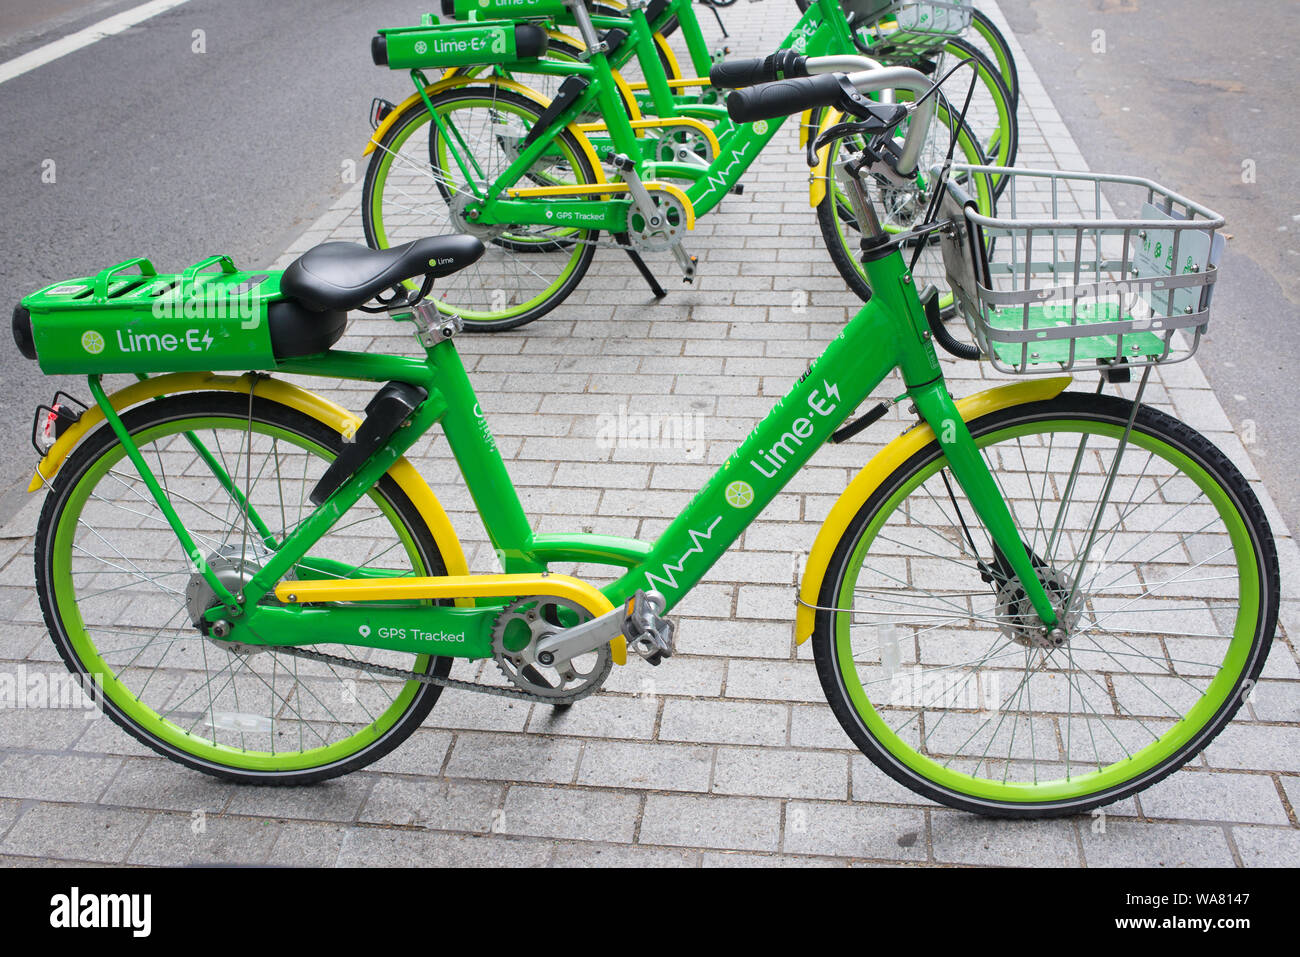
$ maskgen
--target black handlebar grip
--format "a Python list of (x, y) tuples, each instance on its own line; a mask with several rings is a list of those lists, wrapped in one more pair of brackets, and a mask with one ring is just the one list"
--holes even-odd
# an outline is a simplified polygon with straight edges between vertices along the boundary
[(752, 122), (791, 115), (811, 108), (833, 106), (839, 103), (843, 93), (840, 74), (823, 74), (816, 76), (768, 83), (732, 92), (727, 96), (727, 110), (734, 122)]
[(782, 50), (765, 57), (727, 60), (713, 66), (709, 75), (710, 81), (715, 87), (736, 89), (785, 79), (807, 77), (806, 58), (792, 50)]

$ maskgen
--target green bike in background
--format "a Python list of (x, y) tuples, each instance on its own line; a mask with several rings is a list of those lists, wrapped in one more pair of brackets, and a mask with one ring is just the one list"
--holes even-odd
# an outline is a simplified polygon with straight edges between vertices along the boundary
[[(500, 330), (525, 324), (553, 309), (580, 285), (604, 233), (632, 256), (658, 296), (663, 290), (640, 258), (643, 252), (670, 252), (689, 281), (696, 263), (684, 245), (695, 222), (729, 194), (786, 117), (747, 123), (728, 118), (709, 126), (722, 107), (662, 88), (669, 116), (641, 114), (613, 64), (631, 48), (652, 50), (650, 12), (660, 21), (683, 10), (666, 1), (661, 10), (632, 8), (624, 18), (589, 14), (583, 3), (532, 0), (537, 13), (567, 10), (584, 36), (585, 61), (546, 56), (554, 32), (531, 20), (468, 22), (383, 30), (372, 46), (377, 62), (410, 72), (416, 93), (387, 111), (366, 149), (372, 155), (364, 186), (363, 213), (367, 242), (379, 249), (434, 231), (459, 230), (477, 234), (490, 247), (482, 262), (438, 291), (439, 308), (462, 317), (471, 329)], [(887, 229), (905, 232), (929, 203), (928, 170), (946, 154), (949, 134), (956, 133), (958, 159), (977, 167), (986, 159), (973, 132), (942, 102), (928, 105), (940, 118), (910, 182), (893, 177), (883, 198)], [(855, 49), (846, 18), (835, 0), (817, 0), (782, 44), (788, 76), (863, 68), (870, 59), (820, 54)], [(848, 206), (829, 184), (836, 139), (811, 157), (815, 167), (810, 192), (835, 264), (863, 299), (871, 292), (856, 256), (858, 234)], [(459, 59), (446, 57), (438, 38), (468, 31), (497, 29), (531, 38), (495, 58), (468, 51)], [(901, 101), (930, 86), (918, 70), (883, 69), (875, 96)], [(766, 78), (769, 59), (715, 65), (713, 79), (727, 87)], [(825, 132), (843, 120), (848, 93), (828, 88), (814, 122)], [(988, 212), (1000, 173), (976, 173), (969, 189)], [(519, 81), (536, 75), (564, 79), (552, 99)], [(929, 277), (942, 281), (936, 249), (922, 251)], [(429, 67), (454, 68), (435, 84), (423, 72)], [(614, 50), (604, 38), (616, 30), (624, 34)], [(483, 60), (494, 59), (500, 69), (482, 72)]]
[[(1249, 484), (1223, 453), (1190, 427), (1139, 401), (1155, 366), (1190, 357), (1207, 329), (1221, 217), (1142, 178), (1016, 171), (1009, 186), (1033, 207), (1096, 195), (1096, 208), (1050, 220), (988, 217), (954, 178), (935, 182), (941, 201), (918, 228), (934, 235), (978, 348), (955, 343), (939, 318), (937, 288), (919, 286), (901, 238), (881, 226), (866, 186), (920, 152), (930, 113), (871, 101), (880, 70), (782, 81), (732, 94), (727, 108), (746, 125), (822, 105), (833, 88), (856, 90), (852, 121), (835, 134), (864, 142), (833, 171), (863, 230), (863, 263), (875, 293), (653, 542), (580, 531), (535, 532), (454, 343), (462, 327), (427, 299), (437, 284), (475, 267), (487, 248), (472, 235), (432, 236), (386, 250), (325, 242), (282, 271), (244, 272), (221, 256), (168, 276), (140, 258), (27, 295), (13, 313), (14, 342), (48, 374), (86, 374), (93, 405), (57, 401), (37, 411), (33, 437), (42, 456), (30, 490), (48, 490), (35, 541), (36, 590), (56, 651), (112, 720), (144, 745), (191, 768), (244, 784), (305, 784), (352, 772), (387, 754), (417, 729), (446, 687), (545, 706), (580, 706), (630, 654), (656, 666), (674, 654), (676, 625), (667, 617), (826, 442), (847, 442), (901, 403), (918, 418), (864, 467), (833, 504), (807, 558), (793, 613), (796, 642), (810, 641), (822, 689), (845, 734), (885, 773), (926, 798), (980, 813), (1020, 818), (1079, 813), (1138, 792), (1190, 762), (1239, 711), (1264, 666), (1277, 621), (1280, 571), (1267, 519)], [(505, 573), (471, 575), (460, 540), (435, 494), (403, 456), (435, 427), (442, 431)], [(410, 322), (422, 354), (414, 357), (334, 349), (356, 308)], [(935, 347), (1030, 377), (954, 402)], [(361, 418), (282, 376), (368, 383), (376, 390)], [(1138, 219), (1114, 220), (1100, 200), (1102, 187), (1131, 190)], [(615, 569), (603, 586), (551, 569), (594, 564)], [(491, 663), (492, 680), (450, 675), (454, 660)], [(1102, 374), (1097, 391), (1066, 392), (1070, 372)], [(871, 392), (897, 370), (903, 391), (867, 407)], [(1100, 393), (1140, 372), (1136, 400)], [(101, 377), (125, 371), (140, 381), (110, 395)], [(902, 122), (909, 124), (897, 157), (890, 147)]]

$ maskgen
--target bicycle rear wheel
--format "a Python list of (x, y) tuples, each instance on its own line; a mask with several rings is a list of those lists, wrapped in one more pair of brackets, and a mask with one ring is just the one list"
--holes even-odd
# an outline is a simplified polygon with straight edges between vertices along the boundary
[[(476, 264), (438, 282), (430, 298), (442, 312), (459, 314), (470, 330), (499, 331), (530, 323), (563, 302), (583, 278), (593, 258), (598, 231), (562, 225), (481, 225), (466, 217), (464, 205), (479, 196), (517, 157), (521, 140), (537, 122), (544, 107), (531, 98), (486, 82), (445, 90), (429, 99), (448, 133), (445, 137), (423, 104), (412, 109), (384, 135), (367, 169), (362, 202), (363, 223), (368, 244), (382, 249), (428, 235), (463, 231), (480, 237), (488, 251)], [(596, 184), (597, 174), (582, 141), (565, 129), (517, 182), (520, 187)]]
[[(1221, 452), (1188, 426), (1150, 407), (1139, 408), (1126, 446), (1120, 443), (1133, 406), (1117, 397), (1065, 393), (1052, 400), (1004, 409), (970, 423), (971, 431), (1001, 489), (1066, 632), (1061, 644), (1046, 635), (1015, 580), (1000, 571), (987, 534), (953, 478), (938, 442), (932, 442), (901, 465), (864, 503), (836, 547), (820, 593), (813, 642), (818, 674), (835, 715), (856, 745), (887, 774), (921, 794), (953, 807), (994, 815), (1029, 817), (1078, 813), (1140, 791), (1178, 769), (1200, 752), (1239, 709), (1264, 664), (1276, 623), (1279, 583), (1276, 550), (1262, 509), (1242, 475)], [(1097, 508), (1112, 465), (1117, 473), (1106, 507)]]
[[(438, 686), (300, 659), (275, 648), (248, 649), (210, 637), (196, 619), (215, 599), (194, 564), (202, 560), (229, 586), (255, 574), (285, 535), (312, 512), (306, 495), (345, 446), (341, 435), (301, 413), (271, 401), (227, 393), (194, 393), (148, 402), (123, 414), (125, 424), (202, 554), (188, 557), (111, 429), (104, 425), (85, 439), (63, 466), (45, 503), (36, 542), (36, 586), (50, 635), (68, 668), (83, 679), (110, 718), (144, 745), (186, 766), (239, 783), (306, 784), (350, 772), (387, 754), (420, 725), (442, 693)], [(331, 569), (354, 574), (445, 575), (447, 567), (422, 516), (396, 483), (386, 475), (310, 552), (289, 577), (322, 577)], [(451, 659), (326, 644), (318, 651), (422, 674), (447, 675)], [(206, 465), (192, 443), (201, 443), (213, 459)]]

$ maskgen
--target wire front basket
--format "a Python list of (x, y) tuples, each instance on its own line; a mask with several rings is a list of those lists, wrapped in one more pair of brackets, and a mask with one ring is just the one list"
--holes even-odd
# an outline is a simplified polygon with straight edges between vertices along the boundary
[[(1145, 178), (1082, 172), (1063, 172), (954, 164), (940, 216), (952, 223), (940, 235), (945, 270), (956, 301), (982, 352), (999, 371), (1018, 374), (1055, 374), (1083, 363), (1146, 365), (1184, 361), (1195, 352), (1206, 329), (1222, 240), (1220, 215)], [(963, 173), (1005, 174), (1009, 182), (994, 216), (982, 215), (962, 187)]]
[(952, 37), (961, 36), (970, 27), (972, 12), (971, 0), (933, 0), (926, 2), (891, 0), (840, 0), (855, 30), (864, 30), (871, 36), (871, 44), (912, 53), (925, 53), (941, 47)]

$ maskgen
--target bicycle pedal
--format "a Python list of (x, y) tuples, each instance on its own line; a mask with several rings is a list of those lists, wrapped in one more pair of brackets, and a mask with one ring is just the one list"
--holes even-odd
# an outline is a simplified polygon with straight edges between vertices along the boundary
[(639, 590), (625, 607), (626, 615), (623, 626), (623, 635), (627, 640), (629, 648), (653, 666), (659, 665), (664, 659), (672, 656), (674, 648), (674, 624), (661, 616), (666, 604), (662, 594)]
[(679, 242), (672, 246), (672, 252), (682, 270), (684, 283), (693, 283), (697, 274), (698, 258), (686, 252)]

